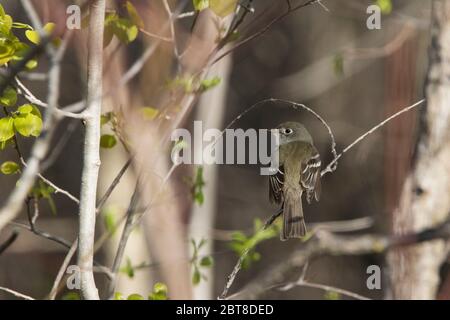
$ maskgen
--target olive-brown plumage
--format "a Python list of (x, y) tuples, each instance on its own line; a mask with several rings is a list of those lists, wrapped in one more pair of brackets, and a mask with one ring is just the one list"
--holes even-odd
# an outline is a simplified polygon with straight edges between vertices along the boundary
[(302, 196), (305, 192), (308, 204), (314, 198), (318, 201), (320, 197), (321, 188), (320, 179), (320, 155), (315, 147), (311, 136), (302, 124), (295, 122), (287, 122), (280, 124), (277, 128), (280, 137), (279, 156), (279, 167), (278, 172), (270, 177), (270, 201), (283, 205), (283, 222), (282, 231), (280, 236), (281, 240), (303, 237), (306, 233), (306, 227), (303, 214), (302, 201)]

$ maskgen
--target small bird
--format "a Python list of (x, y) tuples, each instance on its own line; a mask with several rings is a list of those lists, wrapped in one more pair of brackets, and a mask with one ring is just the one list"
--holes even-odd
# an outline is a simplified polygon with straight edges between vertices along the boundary
[(319, 154), (313, 143), (313, 139), (305, 127), (301, 124), (297, 122), (286, 122), (281, 124), (275, 129), (279, 134), (279, 167), (276, 173), (269, 178), (269, 190), (270, 202), (278, 204), (282, 203), (283, 213), (283, 225), (280, 239), (284, 241), (290, 238), (299, 238), (305, 236), (306, 232), (306, 227), (303, 214), (302, 203), (302, 195), (306, 192), (306, 199), (309, 204), (313, 198), (319, 201), (321, 191), (320, 172), (321, 163)]

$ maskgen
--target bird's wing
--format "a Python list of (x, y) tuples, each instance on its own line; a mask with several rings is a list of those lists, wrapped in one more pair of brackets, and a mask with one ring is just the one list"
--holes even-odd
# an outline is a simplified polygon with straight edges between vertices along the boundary
[(273, 203), (277, 203), (278, 204), (282, 202), (283, 198), (282, 189), (283, 191), (284, 175), (284, 170), (283, 166), (280, 166), (277, 172), (269, 177), (269, 197), (271, 202)]
[(307, 198), (308, 203), (310, 203), (313, 196), (319, 202), (321, 191), (320, 173), (321, 163), (320, 156), (316, 149), (314, 148), (312, 155), (308, 160), (304, 162), (302, 166), (301, 179), (300, 183), (302, 187), (306, 190)]

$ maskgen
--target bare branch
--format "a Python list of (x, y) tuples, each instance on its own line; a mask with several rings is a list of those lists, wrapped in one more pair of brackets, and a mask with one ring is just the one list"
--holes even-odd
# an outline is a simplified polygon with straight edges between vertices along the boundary
[(0, 286), (0, 291), (4, 291), (13, 295), (19, 298), (26, 300), (35, 300), (35, 299), (31, 297), (18, 292), (8, 288)]
[(95, 233), (96, 209), (96, 193), (100, 160), (99, 147), (100, 149), (100, 122), (102, 99), (103, 46), (104, 21), (105, 7), (105, 0), (96, 0), (90, 2), (89, 9), (90, 14), (89, 19), (88, 57), (88, 80), (87, 107), (84, 113), (86, 116), (85, 121), (86, 129), (84, 149), (84, 161), (81, 188), (79, 222), (78, 263), (81, 270), (80, 273), (81, 291), (83, 299), (94, 300), (99, 300), (98, 291), (95, 284), (93, 273), (93, 249)]
[(332, 172), (335, 170), (337, 162), (344, 154), (368, 136), (385, 125), (386, 124), (404, 113), (408, 112), (417, 107), (423, 104), (427, 100), (423, 99), (418, 101), (412, 105), (405, 108), (392, 115), (378, 124), (362, 135), (349, 145), (327, 165), (327, 167), (321, 171), (321, 176), (323, 176), (327, 173)]
[(16, 240), (19, 234), (15, 229), (10, 236), (2, 243), (0, 245), (0, 255), (10, 247)]
[[(22, 95), (27, 101), (33, 104), (44, 108), (48, 108), (48, 104), (42, 101), (33, 95), (33, 93), (22, 83), (18, 77), (17, 78), (16, 76), (15, 81), (18, 87), (18, 93)], [(56, 110), (55, 108), (55, 115), (59, 117), (65, 117), (77, 119), (82, 119), (84, 118), (84, 114), (80, 113), (74, 113), (62, 110), (57, 108)]]
[(353, 292), (343, 289), (332, 286), (322, 284), (314, 283), (308, 281), (302, 280), (300, 280), (294, 283), (289, 283), (285, 285), (281, 288), (278, 289), (281, 291), (285, 291), (290, 289), (296, 286), (300, 286), (318, 289), (323, 290), (327, 292), (336, 292), (342, 295), (347, 296), (353, 298), (357, 300), (371, 300), (371, 299)]
[(415, 244), (436, 239), (446, 239), (450, 238), (450, 220), (433, 228), (416, 233), (407, 234), (402, 236), (369, 235), (353, 236), (341, 236), (325, 231), (319, 231), (309, 240), (305, 244), (302, 249), (296, 251), (286, 260), (272, 268), (264, 275), (256, 279), (249, 284), (245, 286), (243, 290), (232, 296), (242, 299), (249, 299), (258, 297), (267, 289), (278, 283), (282, 282), (284, 277), (289, 271), (299, 268), (303, 266), (312, 259), (323, 256), (357, 255), (370, 254), (380, 254), (396, 247)]
[(54, 282), (51, 290), (49, 294), (49, 298), (50, 300), (54, 300), (55, 299), (59, 289), (61, 281), (70, 262), (76, 251), (78, 244), (78, 237), (73, 243), (70, 248), (59, 270), (56, 278)]

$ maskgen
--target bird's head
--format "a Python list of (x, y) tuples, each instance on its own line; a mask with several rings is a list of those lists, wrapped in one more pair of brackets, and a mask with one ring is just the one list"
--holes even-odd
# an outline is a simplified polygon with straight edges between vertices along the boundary
[(305, 127), (301, 123), (295, 122), (285, 122), (279, 125), (278, 125), (276, 129), (271, 130), (279, 133), (280, 140), (280, 144), (284, 144), (295, 141), (304, 142), (308, 143), (313, 144), (313, 141), (311, 136)]

